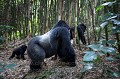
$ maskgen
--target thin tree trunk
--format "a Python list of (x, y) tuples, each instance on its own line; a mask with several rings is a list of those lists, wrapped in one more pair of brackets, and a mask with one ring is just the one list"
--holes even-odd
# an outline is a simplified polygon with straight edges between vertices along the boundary
[(25, 0), (26, 6), (26, 30), (27, 40), (29, 40), (30, 36), (30, 16), (31, 8), (30, 10), (31, 5), (30, 0)]
[(71, 0), (70, 5), (69, 16), (69, 20), (68, 24), (70, 27), (71, 23), (72, 13), (73, 4), (73, 1)]
[(95, 41), (94, 39), (95, 43), (97, 42), (96, 37), (95, 27), (94, 22), (94, 13), (92, 12), (94, 12), (92, 8), (92, 2), (91, 4), (90, 0), (87, 1), (89, 1), (89, 5), (91, 12), (92, 20), (91, 18), (92, 22), (92, 24), (94, 36)]

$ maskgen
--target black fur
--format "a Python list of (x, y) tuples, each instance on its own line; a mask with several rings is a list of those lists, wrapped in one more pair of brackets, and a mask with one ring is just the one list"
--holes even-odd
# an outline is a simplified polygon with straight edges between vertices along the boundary
[(72, 66), (75, 66), (75, 58), (76, 60), (75, 56), (76, 58), (75, 52), (70, 42), (70, 35), (68, 29), (69, 27), (64, 21), (60, 20), (52, 29), (43, 35), (39, 36), (37, 36), (33, 38), (28, 42), (28, 46), (27, 51), (29, 58), (30, 56), (31, 61), (30, 68), (31, 70), (38, 69), (42, 68), (42, 63), (43, 63), (45, 58), (48, 58), (56, 54), (59, 56), (62, 61), (72, 63), (71, 67)]
[(23, 58), (21, 59), (25, 60), (24, 54), (27, 48), (27, 46), (25, 45), (23, 45), (19, 47), (14, 49), (12, 53), (12, 54), (9, 59), (11, 59), (15, 57), (15, 54), (17, 59)]
[(70, 39), (73, 39), (75, 36), (75, 27), (70, 27)]
[(81, 40), (81, 41), (85, 46), (86, 42), (84, 34), (85, 30), (86, 30), (86, 26), (83, 24), (81, 24), (77, 26), (77, 28), (79, 40)]
[[(81, 41), (85, 46), (86, 42), (85, 38), (84, 33), (86, 29), (86, 26), (83, 24), (81, 24), (77, 26), (78, 37), (80, 41), (81, 39)], [(75, 36), (75, 27), (70, 27), (70, 39), (72, 40)], [(76, 40), (77, 45), (78, 44), (78, 40)]]

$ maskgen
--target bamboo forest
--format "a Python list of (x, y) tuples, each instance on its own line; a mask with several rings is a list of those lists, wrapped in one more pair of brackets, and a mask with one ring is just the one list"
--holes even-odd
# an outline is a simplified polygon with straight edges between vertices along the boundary
[(0, 79), (120, 79), (120, 0), (0, 0)]

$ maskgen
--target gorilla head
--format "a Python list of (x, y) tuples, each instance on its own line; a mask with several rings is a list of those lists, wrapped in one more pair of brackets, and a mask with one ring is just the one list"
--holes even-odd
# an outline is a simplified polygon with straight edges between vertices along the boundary
[(66, 23), (65, 21), (61, 20), (59, 21), (58, 22), (53, 28), (53, 29), (57, 27), (64, 27), (68, 29), (69, 29), (69, 27)]

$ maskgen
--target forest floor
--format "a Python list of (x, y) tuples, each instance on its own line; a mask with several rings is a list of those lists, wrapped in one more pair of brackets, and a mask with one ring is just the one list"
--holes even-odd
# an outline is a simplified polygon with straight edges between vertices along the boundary
[[(29, 69), (30, 60), (27, 55), (27, 53), (25, 56), (26, 60), (21, 60), (23, 59), (17, 60), (19, 59), (14, 58), (10, 60), (8, 59), (10, 56), (13, 49), (14, 48), (9, 48), (6, 50), (0, 50), (0, 68), (1, 66), (1, 61), (3, 65), (4, 64), (8, 64), (7, 68), (6, 66), (2, 67), (4, 68), (4, 71), (0, 72), (0, 79), (81, 79), (81, 73), (80, 73), (83, 66), (82, 66), (81, 62), (83, 58), (83, 51), (79, 51), (78, 49), (75, 49), (77, 56), (76, 64), (78, 64), (74, 67), (70, 67), (65, 65), (61, 62), (60, 63), (59, 59), (55, 60), (55, 61), (50, 58), (45, 59), (46, 64), (47, 63), (46, 67), (44, 64), (42, 71), (41, 69), (39, 72), (33, 72), (31, 73), (29, 72), (30, 68)], [(99, 78), (99, 73), (91, 71), (91, 72), (86, 73), (82, 78), (83, 79), (120, 79), (120, 78)], [(117, 64), (119, 62), (115, 63), (114, 64), (113, 66)]]

